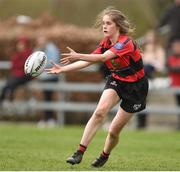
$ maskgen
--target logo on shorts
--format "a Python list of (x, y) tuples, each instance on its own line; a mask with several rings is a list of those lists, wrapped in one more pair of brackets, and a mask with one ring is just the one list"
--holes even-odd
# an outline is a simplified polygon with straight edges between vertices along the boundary
[(117, 85), (116, 81), (112, 81), (110, 84), (114, 86), (118, 86)]
[(133, 107), (134, 110), (138, 110), (141, 106), (141, 104), (134, 104)]

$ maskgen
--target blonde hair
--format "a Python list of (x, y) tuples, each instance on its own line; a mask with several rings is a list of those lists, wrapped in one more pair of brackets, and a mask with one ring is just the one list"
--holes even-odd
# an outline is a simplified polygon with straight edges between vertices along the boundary
[(119, 26), (119, 32), (122, 34), (128, 34), (133, 33), (135, 29), (130, 23), (124, 14), (120, 11), (115, 9), (115, 8), (111, 6), (109, 7), (108, 7), (104, 10), (98, 15), (95, 23), (95, 27), (100, 28), (102, 27), (102, 20), (105, 15), (106, 15), (110, 16), (111, 20), (115, 23), (118, 28)]

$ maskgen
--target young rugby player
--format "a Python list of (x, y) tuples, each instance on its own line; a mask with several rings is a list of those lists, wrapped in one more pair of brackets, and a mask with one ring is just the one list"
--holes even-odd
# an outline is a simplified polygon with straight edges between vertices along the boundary
[(67, 65), (61, 66), (53, 62), (52, 61), (53, 67), (45, 70), (50, 74), (57, 74), (81, 69), (95, 63), (100, 62), (105, 63), (111, 72), (111, 76), (107, 80), (104, 90), (97, 106), (86, 126), (77, 151), (72, 156), (67, 159), (67, 163), (74, 164), (78, 164), (82, 161), (83, 155), (96, 133), (96, 132), (103, 122), (109, 111), (121, 100), (119, 108), (109, 128), (108, 134), (101, 154), (91, 165), (94, 167), (100, 167), (104, 165), (108, 159), (111, 152), (119, 141), (119, 136), (121, 131), (133, 115), (133, 113), (141, 111), (146, 107), (146, 98), (148, 91), (148, 82), (145, 76), (141, 54), (138, 46), (129, 35), (133, 30), (125, 15), (121, 12), (111, 7), (109, 7), (100, 14), (97, 19), (97, 23), (102, 29), (104, 35), (104, 39), (100, 43), (96, 50), (91, 54), (85, 54), (77, 53), (69, 47), (70, 53), (61, 54), (65, 56), (60, 62)]

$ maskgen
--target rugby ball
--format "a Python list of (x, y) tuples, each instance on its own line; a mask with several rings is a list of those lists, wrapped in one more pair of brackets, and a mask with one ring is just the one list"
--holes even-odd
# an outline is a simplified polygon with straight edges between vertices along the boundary
[(41, 74), (44, 70), (46, 66), (47, 62), (47, 58), (46, 54), (42, 51), (37, 51), (33, 53), (27, 58), (27, 59), (24, 65), (24, 70), (25, 74), (32, 77), (36, 77)]

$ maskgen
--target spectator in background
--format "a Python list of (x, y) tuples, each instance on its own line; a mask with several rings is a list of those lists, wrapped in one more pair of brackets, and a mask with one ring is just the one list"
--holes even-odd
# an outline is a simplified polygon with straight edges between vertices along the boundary
[[(152, 79), (156, 76), (153, 76), (158, 73), (156, 72), (162, 72), (164, 71), (165, 63), (165, 51), (164, 49), (158, 41), (157, 38), (156, 33), (152, 30), (151, 30), (147, 32), (145, 36), (145, 41), (143, 47), (143, 60), (145, 73), (148, 79)], [(143, 112), (139, 114), (137, 114), (137, 128), (141, 129), (146, 127), (147, 125), (147, 120), (148, 114)]]
[(156, 33), (152, 30), (151, 30), (147, 32), (145, 36), (145, 42), (143, 46), (143, 61), (146, 75), (150, 80), (151, 78), (152, 80), (154, 73), (159, 72), (163, 72), (165, 68), (165, 51), (161, 44), (159, 42), (157, 38), (157, 37)]
[(13, 101), (14, 97), (14, 92), (17, 87), (26, 83), (31, 80), (31, 77), (25, 75), (24, 70), (24, 65), (27, 58), (32, 52), (32, 49), (29, 43), (29, 40), (25, 37), (21, 37), (17, 40), (16, 45), (16, 50), (13, 55), (12, 53), (11, 60), (11, 71), (10, 75), (7, 80), (6, 83), (1, 92), (0, 99), (1, 104), (5, 98), (7, 98), (11, 101)]
[[(169, 75), (172, 81), (172, 86), (175, 87), (179, 87), (180, 85), (179, 76), (180, 78), (179, 69), (180, 68), (179, 61), (179, 57), (178, 59), (180, 52), (179, 54), (180, 48), (179, 44), (180, 36), (180, 0), (174, 0), (174, 3), (170, 6), (167, 9), (162, 16), (157, 27), (157, 31), (160, 32), (161, 32), (163, 27), (166, 26), (170, 27), (169, 28), (168, 38), (166, 48), (166, 57), (167, 57), (166, 61), (167, 67), (169, 71)], [(176, 94), (176, 100), (178, 105), (180, 105), (180, 98), (179, 94)], [(180, 115), (178, 115), (179, 119), (178, 120), (178, 126), (180, 129)]]
[(157, 29), (160, 33), (163, 26), (169, 26), (170, 28), (169, 36), (167, 44), (167, 49), (169, 49), (171, 45), (173, 39), (178, 38), (180, 38), (180, 0), (174, 0), (174, 4), (173, 4), (170, 6), (168, 8), (164, 13), (161, 18), (157, 26)]
[[(171, 86), (175, 88), (180, 88), (180, 39), (174, 39), (174, 41), (172, 41), (171, 48), (171, 53), (168, 58), (168, 62), (167, 64), (168, 66), (169, 76), (171, 80)], [(180, 93), (177, 93), (175, 94), (177, 105), (180, 106)], [(178, 114), (178, 129), (180, 129), (180, 114)]]
[[(56, 62), (57, 64), (60, 60), (60, 51), (56, 45), (51, 41), (49, 41), (45, 35), (41, 35), (37, 37), (35, 51), (40, 50), (45, 52), (47, 56), (48, 60), (48, 62), (51, 61), (51, 60)], [(46, 125), (49, 127), (54, 127), (56, 124), (57, 117), (55, 112), (51, 110), (45, 110), (43, 113), (41, 118), (38, 124), (39, 127), (45, 127)], [(56, 75), (50, 75), (45, 72), (38, 77), (38, 78), (41, 82), (45, 83), (46, 82), (58, 82), (58, 76)], [(52, 101), (53, 99), (54, 92), (50, 90), (44, 90), (43, 93), (45, 101), (48, 102)], [(49, 62), (46, 67), (50, 67), (51, 66)]]

